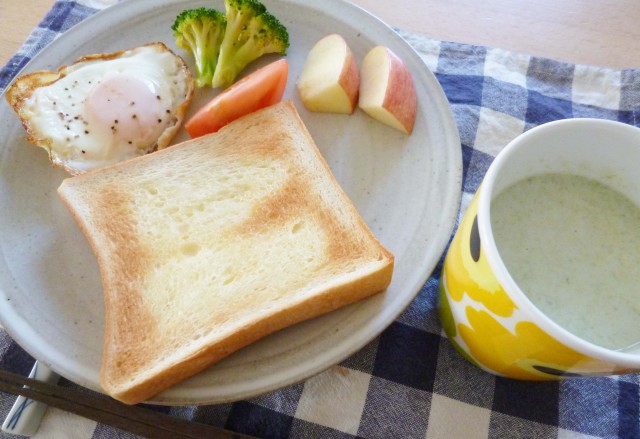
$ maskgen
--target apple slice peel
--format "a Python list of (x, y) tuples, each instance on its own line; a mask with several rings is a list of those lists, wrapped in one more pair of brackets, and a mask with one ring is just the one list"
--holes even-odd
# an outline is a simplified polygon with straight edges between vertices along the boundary
[(408, 134), (412, 132), (416, 116), (417, 106), (417, 99), (415, 87), (410, 70), (402, 60), (390, 49), (384, 46), (375, 46), (365, 56), (362, 63), (360, 74), (359, 106), (363, 111), (376, 120)]
[(358, 67), (354, 55), (343, 37), (338, 34), (329, 34), (318, 41), (310, 50), (304, 64), (297, 84), (298, 92), (305, 107), (311, 111), (332, 113), (351, 114), (355, 111), (358, 99), (360, 81)]

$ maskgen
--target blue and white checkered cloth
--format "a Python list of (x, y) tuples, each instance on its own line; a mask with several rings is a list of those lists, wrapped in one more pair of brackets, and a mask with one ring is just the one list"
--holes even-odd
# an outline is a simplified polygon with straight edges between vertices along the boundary
[[(192, 407), (157, 407), (159, 411), (263, 438), (550, 438), (603, 437), (640, 438), (640, 375), (576, 379), (559, 382), (534, 383), (497, 378), (467, 363), (442, 335), (436, 311), (437, 286), (440, 264), (414, 301), (394, 323), (366, 347), (341, 364), (305, 382), (254, 399), (227, 404)], [(433, 40), (418, 34), (400, 31), (401, 35), (413, 45), (437, 77), (451, 103), (461, 137), (464, 171), (461, 213), (467, 205), (495, 155), (515, 136), (539, 124), (562, 118), (591, 117), (617, 120), (640, 127), (640, 69), (618, 70), (563, 63), (502, 50)], [(32, 57), (59, 34), (113, 0), (58, 1), (40, 25), (22, 48), (0, 72), (0, 92)], [(50, 409), (37, 437), (126, 438), (134, 436)], [(34, 361), (5, 334), (0, 331), (0, 368), (27, 375)], [(15, 398), (0, 392), (0, 417), (4, 418)]]

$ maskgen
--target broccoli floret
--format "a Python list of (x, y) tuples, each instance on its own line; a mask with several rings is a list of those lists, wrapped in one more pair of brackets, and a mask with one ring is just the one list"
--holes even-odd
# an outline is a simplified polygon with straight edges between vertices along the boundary
[(193, 54), (196, 62), (196, 85), (200, 87), (211, 84), (217, 64), (219, 52), (227, 24), (226, 15), (216, 10), (203, 7), (182, 11), (176, 18), (172, 27), (177, 46)]
[(265, 54), (274, 53), (285, 55), (289, 44), (289, 36), (286, 28), (272, 15), (268, 12), (263, 4), (256, 0), (225, 0), (227, 26), (221, 46), (217, 65), (212, 82), (213, 87), (227, 87), (233, 83), (244, 68), (251, 62)]

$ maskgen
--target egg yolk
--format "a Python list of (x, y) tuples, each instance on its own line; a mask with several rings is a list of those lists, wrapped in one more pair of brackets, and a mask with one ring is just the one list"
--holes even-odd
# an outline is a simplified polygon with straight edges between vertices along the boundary
[(88, 118), (92, 121), (111, 131), (112, 137), (120, 141), (131, 145), (146, 144), (155, 137), (162, 125), (163, 110), (157, 85), (148, 80), (143, 80), (130, 75), (116, 74), (102, 80), (93, 89), (85, 101)]

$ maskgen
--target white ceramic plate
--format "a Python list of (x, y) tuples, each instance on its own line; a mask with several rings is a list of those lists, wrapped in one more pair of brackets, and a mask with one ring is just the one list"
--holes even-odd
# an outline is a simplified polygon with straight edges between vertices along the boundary
[[(385, 293), (332, 313), (274, 334), (154, 398), (154, 404), (191, 404), (218, 403), (246, 398), (304, 380), (349, 357), (385, 329), (410, 303), (433, 270), (448, 241), (458, 209), (462, 172), (460, 142), (448, 102), (436, 79), (409, 45), (387, 26), (359, 8), (339, 0), (316, 1), (265, 1), (266, 6), (289, 28), (291, 45), (287, 57), (290, 63), (290, 75), (285, 97), (292, 99), (337, 178), (375, 234), (396, 256), (393, 282)], [(0, 321), (17, 342), (36, 358), (77, 384), (97, 390), (104, 324), (101, 283), (95, 259), (85, 239), (57, 197), (56, 190), (66, 174), (49, 166), (45, 151), (28, 144), (18, 119), (3, 98), (0, 104), (0, 232)], [(414, 133), (409, 137), (376, 122), (358, 110), (353, 116), (313, 114), (305, 110), (295, 93), (295, 84), (308, 50), (319, 38), (334, 31), (344, 36), (360, 62), (368, 49), (379, 44), (388, 46), (408, 64), (416, 81), (419, 108)], [(188, 7), (214, 5), (223, 11), (223, 1), (136, 0), (120, 3), (85, 20), (48, 46), (24, 70), (54, 69), (88, 53), (116, 51), (153, 41), (163, 41), (177, 52), (170, 27), (179, 11)], [(193, 110), (209, 96), (201, 96), (194, 100)]]

